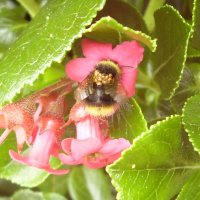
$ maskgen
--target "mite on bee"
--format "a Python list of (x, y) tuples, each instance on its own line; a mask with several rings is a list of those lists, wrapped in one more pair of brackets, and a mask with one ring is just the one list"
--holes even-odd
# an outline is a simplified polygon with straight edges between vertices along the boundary
[(105, 117), (110, 116), (116, 112), (119, 108), (120, 107), (120, 103), (125, 99), (124, 91), (121, 86), (119, 82), (120, 76), (121, 71), (118, 65), (112, 61), (106, 60), (107, 61), (102, 61), (97, 64), (94, 70), (90, 74), (80, 85), (75, 92), (76, 100), (84, 102), (86, 111), (90, 114), (97, 117)]

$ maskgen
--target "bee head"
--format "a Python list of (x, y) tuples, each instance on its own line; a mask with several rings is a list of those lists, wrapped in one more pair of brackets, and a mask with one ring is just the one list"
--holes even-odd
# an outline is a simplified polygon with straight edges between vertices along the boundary
[(98, 86), (114, 84), (117, 76), (120, 72), (119, 66), (115, 63), (112, 61), (106, 60), (98, 63), (95, 69), (95, 70), (92, 75), (93, 82)]

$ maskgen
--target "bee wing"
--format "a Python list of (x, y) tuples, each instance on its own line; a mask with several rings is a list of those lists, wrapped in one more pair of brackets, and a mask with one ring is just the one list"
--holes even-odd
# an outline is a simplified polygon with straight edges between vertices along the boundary
[(82, 100), (88, 97), (92, 92), (91, 80), (90, 76), (86, 78), (80, 83), (79, 84), (75, 91), (75, 93), (74, 93), (76, 101), (80, 102)]

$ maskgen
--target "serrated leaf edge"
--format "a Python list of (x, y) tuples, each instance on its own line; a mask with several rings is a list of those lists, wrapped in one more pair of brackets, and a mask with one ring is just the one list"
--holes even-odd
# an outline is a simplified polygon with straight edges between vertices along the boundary
[(148, 35), (140, 31), (137, 31), (125, 26), (124, 26), (111, 17), (109, 16), (105, 17), (103, 17), (95, 23), (90, 26), (86, 31), (85, 33), (90, 32), (92, 32), (94, 27), (95, 27), (99, 24), (105, 21), (105, 22), (109, 22), (112, 21), (114, 23), (123, 30), (127, 30), (137, 35), (140, 35), (145, 38), (149, 40), (151, 45), (152, 46), (149, 46), (145, 44), (144, 45), (148, 46), (151, 51), (154, 52), (155, 52), (157, 46), (156, 43), (157, 39), (150, 39), (152, 38)]
[(129, 148), (122, 152), (121, 157), (113, 163), (112, 164), (107, 166), (106, 168), (106, 172), (108, 173), (111, 178), (111, 182), (112, 184), (115, 188), (118, 193), (117, 194), (117, 200), (119, 200), (124, 199), (120, 197), (122, 197), (122, 192), (121, 187), (117, 184), (116, 183), (114, 179), (113, 180), (113, 176), (109, 173), (110, 168), (119, 162), (123, 161), (126, 158), (122, 157), (125, 156), (127, 152), (133, 148), (134, 148), (134, 147), (137, 142), (138, 141), (147, 135), (153, 130), (158, 127), (160, 127), (160, 125), (169, 121), (172, 119), (176, 118), (180, 118), (181, 120), (181, 116), (179, 115), (173, 115), (166, 117), (164, 120), (156, 122), (156, 124), (154, 124), (151, 126), (150, 126), (149, 130), (148, 130), (144, 132), (133, 140), (133, 143), (130, 148)]
[(156, 12), (163, 9), (167, 8), (173, 10), (183, 23), (189, 28), (190, 28), (190, 30), (187, 38), (186, 43), (185, 49), (184, 56), (182, 64), (182, 69), (180, 74), (179, 77), (175, 83), (175, 86), (174, 87), (166, 99), (169, 100), (172, 98), (175, 92), (179, 85), (179, 83), (182, 77), (184, 69), (184, 65), (186, 61), (187, 56), (187, 52), (189, 43), (190, 36), (192, 31), (192, 29), (191, 25), (186, 22), (185, 20), (176, 9), (172, 6), (167, 4), (167, 5), (164, 6), (157, 10)]
[(194, 149), (194, 150), (200, 154), (200, 148), (197, 148), (195, 144), (194, 145), (194, 141), (191, 137), (191, 132), (193, 135), (194, 131), (191, 131), (186, 128), (186, 124), (184, 120), (186, 108), (189, 102), (194, 98), (198, 96), (200, 96), (200, 94), (196, 94), (198, 95), (194, 95), (188, 98), (185, 103), (182, 110), (182, 123), (186, 132), (187, 132), (189, 137), (188, 137), (190, 142), (191, 142)]
[(86, 29), (86, 27), (90, 25), (93, 20), (97, 15), (97, 12), (103, 9), (104, 6), (106, 2), (106, 0), (102, 0), (101, 4), (96, 8), (96, 13), (93, 14), (89, 20), (84, 23), (85, 28), (82, 29), (78, 34), (71, 38), (72, 39), (68, 41), (69, 43), (69, 45), (65, 48), (63, 50), (63, 54), (61, 54), (53, 59), (48, 63), (46, 65), (42, 70), (36, 72), (35, 75), (32, 80), (26, 80), (26, 82), (24, 81), (20, 88), (16, 90), (14, 90), (16, 91), (10, 94), (12, 95), (5, 96), (4, 101), (0, 105), (1, 108), (4, 104), (11, 103), (17, 94), (21, 94), (20, 93), (25, 86), (26, 85), (33, 85), (34, 81), (37, 80), (37, 79), (40, 74), (44, 74), (45, 70), (50, 67), (51, 67), (52, 63), (55, 62), (61, 63), (66, 53), (71, 50), (73, 43), (75, 40), (81, 38), (84, 33), (85, 33)]
[(145, 127), (146, 131), (144, 132), (148, 131), (148, 127), (147, 122), (142, 111), (142, 110), (137, 102), (135, 98), (132, 98), (132, 101), (134, 101), (136, 106), (137, 106), (137, 108), (139, 111), (140, 116), (142, 119), (142, 120), (146, 122), (145, 125)]

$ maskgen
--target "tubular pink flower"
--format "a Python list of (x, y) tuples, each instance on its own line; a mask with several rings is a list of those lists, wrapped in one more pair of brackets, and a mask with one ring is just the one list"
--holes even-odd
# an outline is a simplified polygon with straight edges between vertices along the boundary
[(15, 152), (11, 150), (10, 153), (11, 158), (16, 161), (23, 164), (37, 167), (45, 170), (50, 173), (59, 175), (68, 173), (68, 170), (58, 170), (52, 169), (49, 163), (50, 156), (57, 156), (58, 152), (60, 148), (59, 140), (63, 134), (64, 130), (59, 128), (64, 125), (64, 113), (66, 105), (65, 106), (65, 101), (63, 96), (59, 96), (55, 94), (50, 94), (49, 96), (45, 96), (41, 97), (38, 101), (39, 105), (34, 118), (35, 118), (34, 128), (32, 132), (32, 136), (30, 142), (32, 145), (28, 154), (28, 155), (24, 156), (20, 155)]
[(79, 58), (69, 61), (66, 66), (66, 72), (69, 78), (78, 82), (82, 82), (95, 68), (100, 61), (107, 60), (113, 61), (119, 65), (121, 72), (121, 83), (125, 90), (128, 97), (133, 96), (135, 92), (135, 84), (137, 72), (137, 68), (138, 64), (142, 61), (143, 57), (143, 53), (144, 49), (140, 45), (140, 44), (135, 41), (130, 41), (124, 42), (118, 45), (114, 48), (112, 48), (112, 44), (108, 43), (102, 43), (87, 39), (82, 39), (82, 50), (85, 58)]
[[(107, 121), (103, 120), (99, 120), (99, 119), (91, 116), (84, 112), (83, 106), (80, 104), (76, 104), (72, 111), (70, 115), (70, 120), (74, 122), (76, 126), (76, 131), (77, 135), (76, 139), (70, 138), (64, 139), (61, 144), (63, 149), (66, 154), (59, 154), (59, 157), (64, 164), (72, 165), (83, 164), (91, 168), (98, 168), (103, 167), (113, 162), (120, 157), (122, 151), (130, 146), (130, 143), (126, 140), (122, 138), (118, 139), (113, 139), (109, 138)], [(74, 114), (74, 111), (79, 114), (82, 113), (82, 117), (76, 118), (76, 114)]]
[(22, 156), (11, 150), (9, 152), (12, 159), (20, 163), (27, 165), (34, 166), (38, 168), (43, 169), (52, 174), (56, 174), (59, 175), (68, 173), (68, 170), (56, 170), (52, 169), (49, 163), (50, 154), (51, 155), (55, 155), (58, 150), (57, 138), (53, 129), (56, 127), (59, 128), (60, 122), (56, 121), (53, 118), (52, 120), (48, 119), (43, 119), (44, 121), (49, 120), (46, 122), (41, 122), (43, 123), (47, 123), (44, 131), (40, 132), (39, 133), (40, 129), (38, 126), (38, 132), (34, 141), (33, 145), (30, 150), (28, 156)]
[[(34, 122), (36, 122), (41, 112), (45, 112), (48, 110), (50, 103), (51, 102), (55, 101), (55, 95), (48, 95), (53, 91), (57, 90), (61, 88), (66, 88), (65, 91), (66, 93), (70, 91), (71, 91), (71, 87), (72, 81), (66, 80), (61, 80), (61, 81), (32, 95), (29, 96), (24, 98), (17, 102), (9, 104), (0, 109), (0, 128), (6, 129), (5, 130), (0, 137), (0, 144), (3, 143), (11, 131), (14, 131), (16, 135), (17, 141), (18, 152), (22, 152), (23, 146), (25, 142), (29, 144), (33, 137), (33, 133), (35, 133), (33, 130), (34, 126)], [(40, 103), (39, 104), (37, 111), (36, 109), (36, 102)]]

